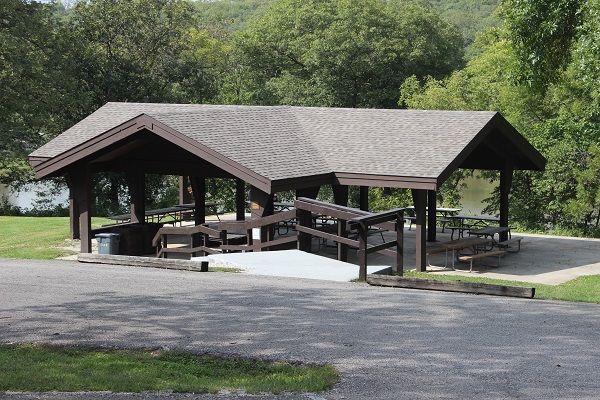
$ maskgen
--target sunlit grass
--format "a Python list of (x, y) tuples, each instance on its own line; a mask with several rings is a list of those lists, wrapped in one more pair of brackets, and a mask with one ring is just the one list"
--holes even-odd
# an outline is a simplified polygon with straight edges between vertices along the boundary
[[(61, 248), (69, 245), (69, 217), (28, 217), (0, 216), (0, 258), (45, 259), (52, 259), (76, 253)], [(103, 218), (92, 218), (93, 227), (100, 226), (111, 221)]]
[(187, 393), (215, 393), (221, 390), (244, 391), (248, 393), (319, 392), (330, 389), (338, 380), (338, 373), (331, 365), (316, 366), (238, 358), (228, 359), (207, 355), (200, 356), (184, 352), (141, 350), (105, 350), (75, 347), (62, 347), (26, 344), (0, 345), (0, 391), (14, 391), (37, 392), (57, 391), (62, 392), (85, 391), (135, 392), (156, 391), (169, 391)]
[(403, 273), (405, 277), (428, 279), (459, 281), (477, 283), (483, 283), (510, 286), (531, 287), (535, 287), (535, 298), (585, 302), (600, 303), (600, 275), (583, 276), (559, 285), (551, 285), (519, 281), (503, 280), (478, 277), (471, 277), (459, 275), (452, 275), (436, 274), (434, 278), (430, 273), (421, 272), (407, 271)]

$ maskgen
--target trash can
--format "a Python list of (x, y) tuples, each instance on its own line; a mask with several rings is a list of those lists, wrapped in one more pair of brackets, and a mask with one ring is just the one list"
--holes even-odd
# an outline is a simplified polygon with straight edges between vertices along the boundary
[(119, 250), (120, 234), (112, 233), (101, 233), (96, 235), (96, 238), (98, 246), (98, 254), (118, 255)]

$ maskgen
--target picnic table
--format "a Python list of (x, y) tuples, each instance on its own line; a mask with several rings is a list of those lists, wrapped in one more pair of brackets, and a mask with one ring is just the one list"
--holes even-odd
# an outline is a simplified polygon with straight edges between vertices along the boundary
[(501, 221), (498, 217), (483, 215), (478, 216), (457, 214), (459, 215), (449, 215), (448, 218), (457, 222), (451, 226), (447, 227), (452, 229), (451, 238), (452, 240), (455, 231), (458, 231), (458, 238), (464, 237), (464, 231), (473, 229), (482, 228), (490, 225), (490, 223), (498, 223)]
[(500, 240), (495, 240), (493, 236), (498, 235), (498, 239), (499, 239), (501, 233), (508, 232), (509, 239), (511, 236), (511, 231), (510, 233), (511, 227), (491, 226), (486, 227), (477, 229), (472, 229), (469, 231), (469, 235), (475, 235), (480, 237), (491, 238), (494, 244), (498, 243)]
[[(191, 212), (195, 209), (195, 204), (183, 204), (175, 206), (145, 211), (145, 222), (162, 222), (166, 217), (170, 217), (173, 219), (167, 222), (178, 222), (184, 220), (183, 214)], [(126, 223), (131, 220), (131, 213), (111, 216), (106, 218), (113, 220), (118, 224)], [(219, 204), (215, 202), (205, 202), (205, 208), (214, 208), (216, 214), (216, 208)]]
[(488, 245), (492, 244), (494, 242), (488, 238), (472, 236), (470, 237), (438, 243), (438, 245), (446, 250), (446, 266), (447, 268), (448, 255), (448, 251), (452, 250), (452, 269), (455, 270), (455, 259), (461, 250), (469, 249), (474, 254), (478, 253)]
[[(439, 221), (442, 225), (442, 233), (445, 229), (445, 225), (451, 220), (449, 218), (453, 216), (456, 213), (462, 210), (459, 208), (447, 208), (441, 207), (436, 209), (436, 223), (438, 217), (442, 217)], [(405, 219), (409, 221), (409, 230), (411, 230), (413, 222), (416, 221), (416, 217), (414, 214), (414, 206), (410, 206), (406, 208), (412, 211), (413, 215), (406, 216)], [(426, 207), (426, 213), (428, 213), (428, 207)]]

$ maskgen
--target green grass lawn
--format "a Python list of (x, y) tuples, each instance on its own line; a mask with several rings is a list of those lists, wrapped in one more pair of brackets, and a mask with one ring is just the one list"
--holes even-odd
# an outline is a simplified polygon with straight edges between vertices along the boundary
[(158, 391), (170, 391), (184, 393), (215, 393), (221, 390), (244, 391), (248, 393), (321, 392), (332, 388), (339, 378), (335, 369), (328, 365), (320, 366), (302, 365), (279, 362), (267, 362), (249, 359), (226, 359), (208, 355), (199, 356), (184, 352), (141, 350), (104, 350), (76, 347), (60, 347), (45, 345), (19, 344), (0, 344), (0, 391), (39, 392), (57, 391), (62, 392), (85, 391), (135, 392)]
[[(53, 259), (75, 253), (71, 251), (62, 249), (59, 247), (65, 247), (70, 245), (69, 234), (69, 217), (22, 217), (0, 216), (0, 258), (46, 259)], [(110, 220), (102, 218), (92, 218), (92, 224), (94, 228), (103, 224), (109, 223)]]

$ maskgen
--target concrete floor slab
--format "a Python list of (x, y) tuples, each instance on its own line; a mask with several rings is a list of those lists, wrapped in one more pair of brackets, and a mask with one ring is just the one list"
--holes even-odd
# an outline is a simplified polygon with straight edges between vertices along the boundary
[[(195, 257), (191, 260), (201, 261), (207, 259), (211, 267), (219, 267), (238, 268), (251, 275), (262, 275), (301, 278), (347, 282), (357, 278), (359, 274), (357, 265), (336, 260), (297, 250), (284, 250), (280, 251), (235, 253), (212, 255), (205, 257)], [(368, 266), (367, 273), (375, 273), (390, 267), (385, 266)]]

